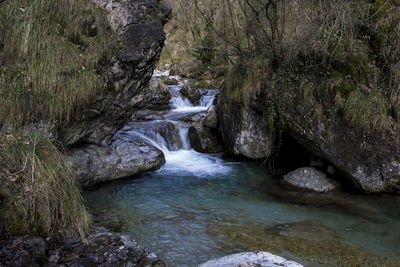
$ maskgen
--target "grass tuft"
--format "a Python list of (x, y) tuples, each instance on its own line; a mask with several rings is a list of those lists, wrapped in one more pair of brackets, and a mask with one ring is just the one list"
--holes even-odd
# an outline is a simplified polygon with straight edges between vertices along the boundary
[(110, 48), (114, 41), (111, 30), (106, 20), (105, 11), (86, 0), (6, 0), (0, 4), (0, 122), (17, 126), (40, 120), (47, 120), (58, 121), (69, 120), (77, 110), (84, 108), (101, 90), (97, 71), (101, 60), (110, 55)]
[(6, 200), (0, 207), (1, 219), (9, 232), (20, 234), (35, 234), (44, 235), (66, 233), (70, 230), (77, 231), (83, 237), (88, 230), (91, 223), (91, 218), (85, 207), (78, 187), (75, 181), (73, 173), (65, 161), (64, 157), (59, 151), (52, 139), (35, 134), (24, 136), (17, 134), (8, 135), (0, 134), (0, 195)]

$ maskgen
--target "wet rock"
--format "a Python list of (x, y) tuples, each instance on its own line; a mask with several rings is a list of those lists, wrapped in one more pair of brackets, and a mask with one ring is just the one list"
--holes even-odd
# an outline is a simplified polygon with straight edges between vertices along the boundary
[(269, 124), (267, 119), (266, 108), (260, 113), (246, 107), (242, 107), (235, 105), (230, 105), (225, 97), (223, 96), (219, 98), (217, 111), (218, 113), (219, 129), (227, 152), (236, 156), (244, 156), (253, 159), (259, 159), (267, 157), (271, 155), (271, 151), (272, 141), (269, 132)]
[(0, 249), (0, 266), (100, 266), (166, 266), (163, 262), (157, 258), (155, 254), (149, 251), (129, 236), (110, 232), (104, 228), (96, 227), (84, 242), (79, 240), (72, 248), (69, 243), (64, 241), (50, 242), (40, 237), (18, 236), (9, 236), (4, 245)]
[[(179, 150), (182, 146), (179, 133), (179, 127), (169, 121), (132, 121), (127, 125), (119, 132), (117, 133), (116, 138), (129, 141), (136, 133), (138, 133), (151, 138), (152, 140), (156, 140), (162, 143), (160, 137), (164, 139), (166, 143), (164, 144), (168, 150), (174, 151)], [(125, 136), (124, 132), (128, 133)]]
[(179, 83), (177, 79), (173, 77), (168, 77), (168, 78), (164, 80), (164, 83), (168, 85), (178, 85)]
[(321, 193), (325, 192), (329, 192), (337, 189), (339, 186), (336, 182), (328, 178), (326, 174), (312, 167), (304, 167), (306, 168), (301, 168), (294, 171), (285, 175), (281, 181), (281, 184), (289, 188), (312, 192), (317, 192)]
[(187, 97), (191, 103), (195, 106), (199, 105), (200, 97), (201, 99), (201, 94), (199, 90), (193, 87), (188, 84), (186, 84), (181, 88), (180, 92), (183, 96)]
[(156, 170), (160, 168), (165, 162), (165, 158), (162, 151), (137, 138), (132, 138), (128, 141), (124, 140), (117, 140), (110, 146), (87, 145), (69, 152), (68, 157), (72, 167), (76, 170), (78, 182), (84, 187), (89, 187), (94, 185), (100, 183), (117, 179), (129, 177), (140, 174), (144, 172)]
[(168, 110), (169, 108), (171, 96), (170, 91), (167, 85), (162, 82), (158, 80), (152, 80), (147, 88), (143, 90), (140, 94), (132, 98), (132, 102), (135, 109), (156, 111), (163, 110)]
[(218, 125), (218, 118), (217, 113), (215, 109), (210, 109), (207, 115), (202, 122), (203, 125), (211, 129), (217, 129)]
[(223, 149), (215, 133), (208, 129), (204, 127), (195, 126), (197, 127), (195, 127), (193, 126), (189, 128), (189, 132), (188, 132), (191, 145), (197, 152), (204, 153), (215, 153), (222, 152)]
[(156, 6), (154, 1), (141, 0), (132, 1), (92, 0), (99, 6), (106, 9), (111, 27), (116, 33), (116, 37), (119, 41), (118, 46), (112, 49), (110, 58), (104, 58), (99, 67), (100, 84), (104, 86), (101, 94), (82, 110), (73, 115), (70, 121), (60, 125), (57, 129), (57, 135), (65, 144), (70, 145), (77, 143), (91, 143), (98, 144), (107, 142), (115, 133), (119, 129), (130, 120), (134, 110), (134, 103), (132, 99), (146, 89), (160, 56), (164, 43), (165, 37), (163, 26), (167, 21), (172, 10), (167, 1), (161, 1)]
[(247, 252), (235, 254), (227, 256), (213, 260), (207, 262), (199, 265), (199, 267), (213, 267), (217, 266), (222, 267), (250, 267), (254, 266), (265, 267), (302, 267), (302, 265), (293, 261), (289, 261), (282, 257), (274, 255), (270, 253), (261, 251), (262, 252)]

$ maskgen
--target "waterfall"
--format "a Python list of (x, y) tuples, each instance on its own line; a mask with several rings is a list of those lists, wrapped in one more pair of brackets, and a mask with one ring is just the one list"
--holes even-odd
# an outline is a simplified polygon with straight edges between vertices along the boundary
[[(180, 168), (201, 173), (209, 173), (208, 167), (213, 166), (213, 170), (218, 170), (220, 166), (215, 162), (215, 158), (213, 157), (198, 153), (192, 150), (188, 134), (190, 125), (187, 124), (191, 117), (200, 114), (204, 114), (213, 104), (216, 95), (218, 94), (219, 90), (200, 90), (201, 96), (198, 106), (192, 105), (189, 100), (181, 95), (180, 91), (184, 84), (177, 85), (169, 85), (171, 96), (170, 104), (172, 109), (164, 116), (154, 120), (134, 121), (130, 123), (128, 128), (124, 130), (125, 134), (138, 137), (164, 152), (166, 158), (167, 164), (166, 168)], [(161, 76), (168, 73), (156, 73)]]
[(182, 145), (182, 149), (186, 150), (190, 150), (191, 148), (191, 147), (188, 134), (189, 128), (180, 128), (179, 131), (180, 138)]
[(188, 99), (183, 99), (182, 96), (175, 96), (171, 98), (171, 104), (174, 109), (179, 109), (192, 108), (193, 106)]

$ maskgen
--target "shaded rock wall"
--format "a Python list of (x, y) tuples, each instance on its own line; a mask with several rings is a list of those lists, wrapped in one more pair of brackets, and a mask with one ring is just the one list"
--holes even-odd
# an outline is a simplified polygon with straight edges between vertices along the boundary
[[(341, 116), (340, 112), (332, 112), (328, 114), (319, 111), (318, 103), (311, 101), (305, 101), (301, 96), (282, 90), (279, 97), (274, 96), (275, 104), (282, 107), (282, 113), (275, 112), (274, 116), (280, 116), (282, 130), (289, 134), (300, 144), (317, 156), (326, 160), (337, 169), (356, 187), (367, 193), (400, 193), (400, 143), (397, 137), (379, 129), (368, 131), (370, 132), (357, 130)], [(240, 155), (255, 159), (271, 156), (271, 145), (280, 140), (269, 140), (271, 136), (271, 130), (276, 131), (268, 118), (270, 106), (268, 88), (260, 90), (250, 99), (250, 103), (246, 104), (244, 100), (238, 99), (232, 100), (230, 94), (231, 88), (223, 87), (217, 108), (219, 123), (219, 130), (225, 143), (226, 151), (233, 155)], [(238, 87), (233, 90), (246, 90)]]
[(107, 141), (120, 128), (129, 121), (132, 115), (134, 104), (132, 98), (140, 93), (148, 84), (160, 56), (164, 44), (165, 36), (162, 26), (167, 22), (171, 9), (167, 1), (151, 0), (123, 0), (119, 1), (93, 0), (98, 5), (107, 10), (109, 23), (118, 36), (116, 47), (112, 50), (112, 56), (99, 63), (99, 78), (104, 86), (103, 91), (87, 108), (75, 116), (69, 123), (60, 125), (58, 129), (58, 136), (65, 144), (70, 145), (78, 142), (99, 144)]

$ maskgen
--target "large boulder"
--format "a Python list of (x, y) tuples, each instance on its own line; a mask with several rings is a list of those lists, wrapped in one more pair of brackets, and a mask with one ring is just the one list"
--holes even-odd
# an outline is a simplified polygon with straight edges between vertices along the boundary
[(170, 103), (171, 95), (168, 86), (159, 80), (151, 80), (149, 86), (143, 90), (140, 94), (133, 97), (132, 99), (133, 107), (137, 110), (168, 110), (170, 107)]
[(208, 113), (202, 122), (203, 125), (211, 129), (217, 129), (218, 125), (218, 116), (216, 111), (215, 108), (211, 108), (208, 112)]
[(208, 129), (204, 127), (197, 126), (193, 126), (189, 128), (189, 132), (188, 133), (191, 146), (198, 152), (203, 153), (218, 153), (223, 151), (223, 148), (220, 143), (217, 137), (216, 133), (215, 133)]
[(285, 258), (271, 254), (271, 253), (260, 251), (262, 252), (247, 252), (235, 254), (223, 257), (209, 261), (199, 265), (199, 267), (216, 267), (214, 266), (223, 267), (251, 267), (255, 266), (264, 267), (302, 267), (302, 265), (293, 261), (286, 260)]
[(306, 98), (295, 90), (282, 90), (273, 94), (266, 89), (228, 87), (224, 86), (218, 101), (217, 109), (219, 125), (218, 127), (228, 152), (234, 155), (241, 155), (254, 159), (271, 156), (271, 144), (282, 140), (269, 140), (273, 137), (279, 136), (279, 131), (283, 131), (291, 136), (296, 142), (304, 147), (314, 155), (325, 160), (356, 187), (367, 193), (391, 193), (400, 194), (400, 142), (397, 134), (377, 128), (373, 129), (356, 129), (353, 124), (344, 117), (342, 110), (328, 109), (323, 107), (315, 98), (310, 96)]
[(385, 192), (400, 193), (400, 142), (386, 133), (377, 131), (361, 132), (355, 129), (347, 122), (343, 118), (340, 114), (334, 113), (329, 116), (317, 115), (313, 112), (313, 108), (312, 103), (305, 103), (301, 105), (294, 104), (296, 100), (287, 96), (287, 104), (292, 107), (286, 111), (285, 118), (287, 131), (301, 144), (318, 156), (327, 160), (339, 170), (358, 188), (368, 193), (381, 193)]
[(83, 110), (74, 114), (72, 119), (67, 123), (60, 124), (57, 130), (59, 138), (67, 145), (78, 143), (93, 143), (97, 144), (104, 143), (113, 136), (115, 132), (130, 120), (133, 112), (134, 103), (131, 99), (142, 92), (147, 86), (160, 56), (164, 44), (165, 36), (162, 26), (167, 22), (171, 9), (167, 1), (149, 0), (124, 0), (120, 1), (104, 0), (91, 0), (96, 4), (107, 10), (110, 26), (115, 31), (118, 44), (111, 52), (111, 56), (100, 62), (98, 67), (100, 82), (104, 87), (101, 94), (96, 98)]
[(88, 187), (108, 181), (134, 176), (145, 172), (159, 169), (165, 162), (164, 154), (158, 149), (150, 145), (144, 141), (138, 138), (131, 138), (130, 141), (122, 140), (117, 140), (110, 146), (101, 146), (93, 144), (88, 145), (70, 151), (68, 155), (69, 160), (72, 166), (76, 170), (78, 183), (83, 187)]
[(296, 170), (285, 175), (281, 181), (281, 185), (282, 184), (286, 187), (292, 188), (304, 191), (311, 192), (320, 192), (318, 193), (328, 192), (332, 191), (338, 188), (338, 184), (334, 181), (328, 178), (326, 174), (314, 168), (310, 167), (305, 167)]
[(250, 107), (242, 107), (233, 104), (222, 94), (218, 101), (218, 113), (219, 129), (225, 146), (225, 150), (229, 153), (236, 156), (244, 156), (253, 159), (258, 159), (267, 157), (271, 155), (271, 148), (273, 141), (270, 137), (268, 121), (265, 112), (260, 113)]
[(199, 90), (191, 86), (189, 85), (191, 84), (186, 84), (181, 88), (180, 92), (183, 96), (188, 98), (191, 103), (196, 106), (199, 105), (199, 102), (201, 98), (201, 94)]

